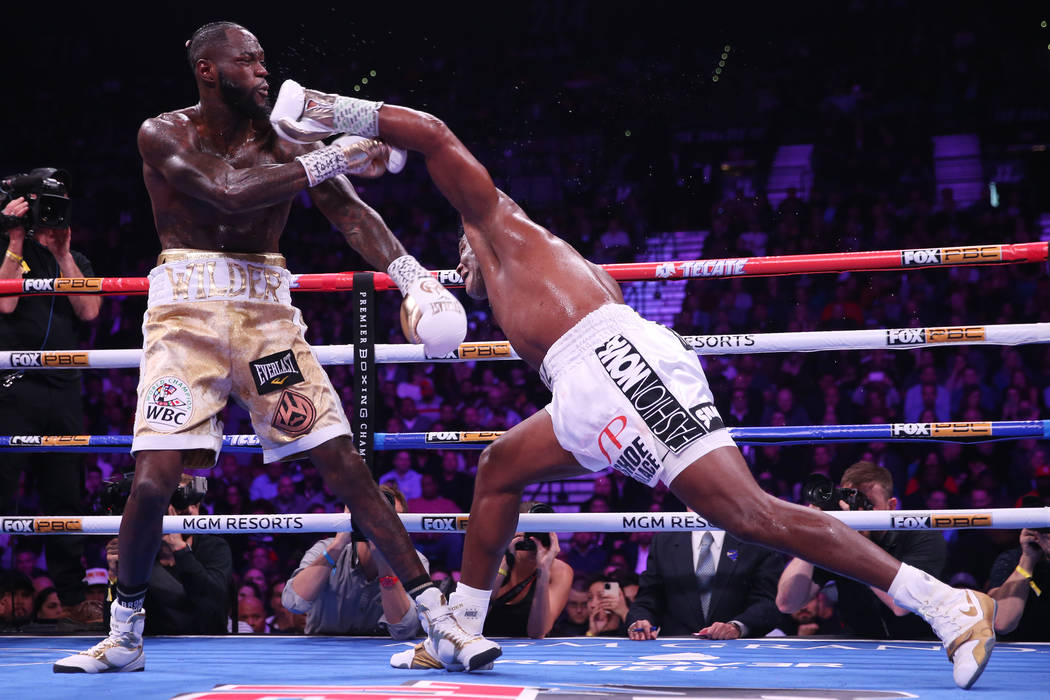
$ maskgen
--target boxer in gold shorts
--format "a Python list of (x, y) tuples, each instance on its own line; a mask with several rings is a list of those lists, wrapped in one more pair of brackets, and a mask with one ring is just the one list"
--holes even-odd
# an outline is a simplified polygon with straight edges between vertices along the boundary
[[(119, 569), (109, 637), (89, 649), (55, 662), (54, 672), (89, 673), (144, 670), (142, 639), (146, 585), (161, 539), (162, 518), (185, 467), (212, 466), (222, 445), (218, 415), (230, 397), (248, 409), (269, 463), (306, 451), (333, 493), (351, 509), (353, 521), (377, 546), (416, 603), (434, 645), (450, 651), (465, 669), (488, 663), (500, 653), (498, 645), (462, 630), (421, 564), (405, 530), (352, 443), (338, 397), (305, 341), (300, 313), (290, 302), (290, 281), (278, 244), (293, 200), (305, 189), (315, 205), (369, 264), (386, 271), (416, 308), (415, 334), (431, 356), (455, 349), (466, 333), (463, 307), (406, 252), (378, 215), (359, 199), (345, 174), (373, 177), (397, 167), (394, 150), (372, 138), (340, 139), (328, 146), (279, 140), (269, 120), (268, 75), (260, 42), (242, 26), (222, 21), (201, 27), (185, 46), (201, 99), (198, 104), (145, 120), (138, 133), (138, 145), (163, 253), (151, 275), (133, 448), (137, 466), (119, 532)], [(339, 122), (357, 134), (377, 120), (377, 108), (341, 110)]]

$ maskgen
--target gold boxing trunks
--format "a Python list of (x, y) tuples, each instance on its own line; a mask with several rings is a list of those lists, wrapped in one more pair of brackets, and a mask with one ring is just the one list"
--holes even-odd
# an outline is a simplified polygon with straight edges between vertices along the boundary
[(163, 250), (150, 274), (149, 301), (143, 324), (144, 347), (141, 364), (132, 454), (145, 450), (183, 450), (185, 468), (211, 467), (216, 461), (222, 445), (222, 424), (218, 417), (230, 397), (247, 410), (262, 446), (265, 463), (286, 459), (351, 431), (338, 395), (304, 337), (305, 330), (300, 311), (291, 304), (289, 288), (292, 277), (279, 254), (232, 254), (184, 249)]

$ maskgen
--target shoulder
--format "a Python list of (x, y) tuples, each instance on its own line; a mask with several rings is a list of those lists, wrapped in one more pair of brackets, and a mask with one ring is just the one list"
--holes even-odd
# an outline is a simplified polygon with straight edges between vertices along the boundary
[(191, 115), (193, 107), (173, 112), (164, 113), (145, 120), (139, 127), (137, 141), (140, 152), (144, 157), (156, 152), (161, 149), (166, 149), (176, 145), (186, 145), (192, 143), (196, 135), (195, 125)]

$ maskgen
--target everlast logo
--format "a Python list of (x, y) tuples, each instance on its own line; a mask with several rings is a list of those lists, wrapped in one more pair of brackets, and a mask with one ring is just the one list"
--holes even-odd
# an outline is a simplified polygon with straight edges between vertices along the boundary
[(901, 253), (901, 265), (905, 267), (918, 266), (938, 265), (942, 264), (942, 250), (939, 248), (931, 248), (929, 249), (919, 249), (903, 250)]
[(82, 524), (80, 518), (35, 518), (35, 532), (40, 533), (78, 532), (82, 531)]
[(990, 514), (958, 514), (954, 515), (930, 516), (931, 526), (936, 529), (992, 527), (992, 520)]
[(929, 437), (931, 434), (931, 424), (927, 423), (896, 423), (891, 425), (891, 435), (895, 437)]
[(453, 516), (440, 517), (426, 516), (421, 519), (421, 526), (424, 531), (457, 532), (457, 518)]
[(595, 351), (606, 372), (629, 401), (652, 432), (654, 436), (676, 454), (696, 439), (723, 426), (716, 414), (713, 420), (707, 410), (702, 411), (707, 425), (701, 423), (693, 414), (682, 406), (632, 344), (620, 335), (616, 335)]
[(928, 529), (930, 526), (930, 515), (896, 515), (891, 517), (891, 527), (895, 529)]
[(302, 382), (304, 378), (291, 350), (286, 350), (250, 362), (253, 380), (260, 395), (271, 393)]
[(13, 352), (10, 355), (10, 362), (13, 367), (41, 367), (41, 352), (27, 352), (23, 353)]
[(49, 279), (23, 279), (23, 291), (28, 292), (35, 292), (54, 291), (53, 284), (53, 280)]
[(3, 525), (3, 531), (9, 533), (29, 533), (34, 532), (34, 518), (17, 518), (7, 517), (2, 519)]

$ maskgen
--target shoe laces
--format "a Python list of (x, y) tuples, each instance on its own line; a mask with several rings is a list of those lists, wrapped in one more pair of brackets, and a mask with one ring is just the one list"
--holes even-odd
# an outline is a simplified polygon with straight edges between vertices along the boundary
[(138, 646), (138, 641), (133, 634), (123, 633), (118, 635), (111, 635), (101, 641), (89, 649), (81, 653), (88, 656), (99, 658), (108, 650), (114, 647), (121, 647), (129, 649)]
[(436, 619), (431, 622), (431, 629), (436, 635), (453, 642), (457, 647), (461, 648), (477, 639), (478, 635), (472, 634), (460, 626), (450, 610), (449, 612)]

